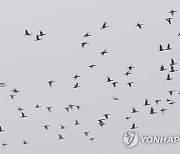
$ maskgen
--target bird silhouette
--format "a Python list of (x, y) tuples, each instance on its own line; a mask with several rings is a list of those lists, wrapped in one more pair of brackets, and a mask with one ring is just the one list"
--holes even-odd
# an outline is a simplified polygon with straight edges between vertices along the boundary
[(91, 36), (88, 31), (83, 37), (87, 37)]
[(65, 137), (61, 136), (63, 135), (58, 134), (59, 138), (59, 140), (65, 139)]
[(133, 67), (134, 69), (135, 67), (131, 65), (127, 67), (129, 71), (132, 71)]
[(0, 132), (6, 131), (5, 130), (4, 131), (0, 125)]
[(72, 108), (76, 105), (70, 104), (69, 107), (70, 109), (74, 109)]
[(104, 117), (107, 119), (108, 119), (111, 114), (107, 113), (103, 115), (105, 116)]
[(90, 67), (88, 68), (92, 68), (96, 66), (96, 64), (92, 64), (88, 66)]
[(61, 124), (60, 126), (60, 130), (61, 129), (63, 130), (67, 128), (65, 126)]
[(39, 33), (40, 32), (39, 36), (43, 36), (47, 34), (43, 33), (40, 29)]
[(172, 57), (171, 60), (170, 65), (176, 65), (177, 64)]
[(18, 111), (22, 111), (25, 110), (20, 107), (18, 107)]
[(15, 88), (11, 91), (14, 93), (19, 93), (20, 91)]
[(30, 34), (26, 28), (25, 33), (26, 36), (31, 36), (32, 34), (31, 32)]
[(113, 87), (117, 87), (115, 86), (119, 83), (116, 81), (115, 81), (113, 82), (112, 83)]
[(0, 83), (0, 87), (6, 87), (7, 86), (6, 83), (2, 82)]
[(174, 69), (174, 65), (169, 66), (171, 67), (171, 68), (170, 72), (174, 72), (178, 71)]
[(85, 46), (85, 45), (89, 45), (89, 43), (87, 42), (82, 42), (81, 45), (83, 49)]
[(36, 35), (36, 40), (34, 41), (38, 41), (43, 40), (38, 36), (40, 35)]
[(81, 76), (77, 74), (72, 78), (76, 79), (80, 77)]
[(79, 125), (81, 123), (79, 121), (75, 119), (75, 125)]
[(164, 50), (161, 44), (159, 46), (159, 51), (164, 51)]
[(53, 107), (45, 107), (47, 108), (50, 113)]
[(52, 87), (52, 84), (56, 81), (51, 80), (49, 81), (48, 82), (49, 86)]
[(133, 106), (132, 109), (133, 111), (130, 113), (135, 113), (140, 111), (137, 111)]
[(24, 145), (28, 144), (28, 142), (24, 140), (23, 139), (23, 143)]
[(152, 107), (151, 106), (150, 113), (148, 114), (153, 114), (157, 113), (157, 111), (156, 113)]
[(142, 25), (144, 24), (137, 23), (136, 26), (141, 29), (142, 29)]
[(107, 125), (103, 122), (102, 122), (98, 124), (102, 127), (105, 125)]
[(174, 13), (178, 12), (175, 10), (170, 10), (169, 12), (173, 17)]
[(78, 83), (76, 83), (73, 88), (75, 88), (75, 89), (80, 87)]
[(91, 137), (90, 140), (92, 141), (96, 138), (93, 137)]
[(163, 108), (160, 110), (162, 113), (163, 115), (164, 113), (167, 109)]
[(88, 136), (90, 132), (88, 131), (86, 131), (84, 132), (85, 136)]
[(172, 105), (176, 103), (175, 102), (173, 101), (168, 104)]
[(69, 106), (65, 108), (68, 113), (69, 111)]
[(107, 78), (107, 82), (109, 82), (113, 81), (108, 75)]
[(124, 75), (128, 76), (129, 75), (132, 73), (129, 71), (127, 71)]
[(127, 84), (130, 86), (128, 87), (132, 87), (132, 84), (135, 82), (128, 82)]
[(148, 99), (146, 99), (144, 105), (145, 106), (151, 105), (148, 103)]
[(172, 22), (171, 20), (173, 19), (170, 17), (165, 19), (170, 25)]
[(9, 144), (6, 143), (2, 143), (2, 146), (5, 147)]
[(12, 94), (10, 96), (13, 100), (16, 95)]
[(104, 123), (103, 120), (106, 120), (104, 118), (102, 119), (98, 119), (99, 124), (100, 123)]
[(168, 91), (171, 96), (175, 91), (176, 90), (174, 90), (170, 90)]
[(165, 65), (161, 65), (159, 72), (160, 71), (166, 71), (167, 69), (163, 66)]
[(38, 105), (38, 104), (34, 107), (36, 108), (40, 108), (41, 106)]
[(120, 98), (118, 98), (114, 96), (113, 95), (113, 99), (116, 101), (120, 100), (118, 99)]
[(161, 100), (157, 99), (158, 100), (155, 100), (156, 105), (158, 105)]
[(106, 22), (104, 22), (101, 28), (102, 29), (107, 29), (105, 28), (109, 27)]
[(83, 106), (79, 105), (74, 106), (79, 110), (79, 109)]
[(167, 45), (167, 48), (163, 50), (171, 50), (172, 49), (170, 43)]
[(166, 99), (167, 102), (173, 101), (170, 99)]
[(135, 129), (138, 128), (135, 123), (133, 123), (131, 129)]
[(43, 127), (47, 130), (48, 129), (50, 125), (44, 125)]
[(108, 53), (106, 49), (104, 50), (100, 53), (103, 57), (106, 53)]
[(130, 118), (133, 118), (131, 117), (126, 116), (128, 117), (124, 118), (128, 121)]
[(27, 116), (23, 113), (25, 112), (21, 112), (21, 118), (26, 118)]
[(171, 74), (168, 74), (166, 80), (172, 80), (173, 78), (169, 75)]

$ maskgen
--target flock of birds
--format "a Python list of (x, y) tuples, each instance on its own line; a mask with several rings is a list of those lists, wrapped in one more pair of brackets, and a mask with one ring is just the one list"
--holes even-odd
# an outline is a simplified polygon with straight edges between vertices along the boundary
[[(172, 59), (171, 57), (169, 67), (171, 68), (168, 70), (163, 63), (160, 67), (158, 71), (161, 72), (168, 72), (167, 75), (166, 80), (169, 81), (174, 79), (172, 78), (170, 73), (174, 73), (178, 71), (175, 67), (177, 64), (173, 58)], [(104, 127), (106, 124), (107, 119), (108, 121), (111, 114), (112, 113), (104, 113), (103, 117), (98, 119), (97, 123), (100, 127)], [(82, 106), (80, 105), (69, 104), (69, 105), (64, 108), (66, 112), (69, 112), (75, 108), (78, 110), (80, 110)], [(138, 114), (136, 113), (141, 112), (134, 107), (132, 107), (132, 111), (130, 116), (125, 116), (124, 119), (128, 121), (133, 118), (133, 114)], [(118, 81), (114, 81), (110, 76), (106, 76), (107, 80), (105, 81), (109, 84), (112, 84), (113, 87), (116, 88), (118, 84)], [(11, 99), (15, 99), (15, 98), (20, 92), (21, 91), (16, 88), (15, 88), (11, 90), (11, 94), (9, 95)], [(172, 48), (170, 44), (169, 43), (165, 49), (160, 43), (159, 50), (157, 51), (162, 52), (172, 50)], [(127, 72), (124, 73), (125, 77), (131, 75), (133, 71), (132, 70), (136, 68), (132, 65), (131, 65), (127, 67)], [(173, 18), (172, 18), (177, 11), (175, 10), (170, 10), (169, 14), (170, 13), (172, 17), (165, 19), (169, 24), (173, 24), (172, 23)], [(35, 41), (39, 41), (43, 39), (41, 38), (46, 35), (44, 32), (40, 31), (35, 37)], [(23, 108), (19, 107), (18, 108), (19, 113), (20, 111), (21, 117), (22, 118), (28, 118), (28, 117), (25, 113)], [(90, 136), (90, 131), (85, 131), (83, 132), (86, 137), (90, 137), (89, 138), (90, 141), (94, 141), (96, 138), (92, 136)], [(152, 107), (150, 107), (149, 112), (149, 114), (153, 115), (158, 113), (158, 112), (157, 110)], [(46, 83), (48, 84), (50, 88), (53, 88), (53, 84), (55, 84), (55, 80), (51, 80)], [(176, 102), (169, 98), (165, 100), (170, 105), (174, 105), (175, 103)], [(66, 137), (61, 134), (57, 133), (57, 138), (60, 140), (64, 140)], [(105, 21), (100, 28), (100, 29), (104, 30), (109, 27)], [(151, 105), (148, 99), (145, 99), (144, 104), (143, 106), (147, 107)], [(80, 78), (80, 74), (75, 74), (72, 78), (76, 81)], [(85, 41), (81, 43), (81, 47), (84, 48), (90, 43)], [(131, 125), (130, 129), (136, 129), (138, 128), (136, 124), (137, 123), (131, 123)], [(177, 91), (174, 89), (168, 91), (169, 95), (172, 96)], [(81, 124), (80, 120), (75, 119), (74, 121), (74, 125), (77, 126)], [(103, 56), (104, 56), (109, 53), (106, 49), (99, 53)], [(167, 108), (161, 108), (161, 110), (158, 110), (163, 114), (169, 109)], [(136, 26), (140, 29), (142, 29), (144, 25), (141, 23), (137, 23)], [(78, 82), (76, 82), (73, 87), (75, 89), (80, 88), (80, 86)], [(53, 106), (48, 106), (45, 108), (49, 111), (47, 112), (52, 112)], [(91, 34), (88, 32), (83, 35), (84, 38), (91, 37)], [(161, 101), (164, 101), (161, 99), (157, 99), (153, 101), (157, 104), (158, 106)], [(51, 125), (49, 124), (46, 124), (43, 126), (45, 130), (48, 130)], [(131, 88), (135, 82), (131, 81), (126, 84)], [(33, 34), (26, 30), (25, 31), (25, 36), (30, 36)], [(6, 130), (2, 127), (4, 126), (0, 126), (0, 133), (6, 132)], [(63, 130), (68, 128), (62, 124), (61, 123), (60, 128)], [(0, 87), (7, 87), (6, 83), (0, 83)], [(93, 69), (96, 65), (97, 64), (93, 64), (89, 65), (89, 68)], [(29, 142), (25, 140), (22, 140), (22, 144), (27, 145), (25, 144), (29, 144)], [(37, 104), (34, 108), (38, 109), (42, 107), (41, 105)], [(120, 99), (117, 97), (113, 96), (114, 101), (118, 101)], [(2, 143), (2, 146), (5, 147), (9, 144), (7, 143)], [(180, 36), (180, 33), (177, 35)], [(180, 94), (180, 91), (177, 93)]]

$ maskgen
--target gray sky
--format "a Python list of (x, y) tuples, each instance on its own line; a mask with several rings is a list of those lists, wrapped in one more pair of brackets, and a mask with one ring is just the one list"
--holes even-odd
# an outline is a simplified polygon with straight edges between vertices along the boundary
[[(42, 153), (46, 154), (51, 153), (55, 154), (62, 153), (70, 154), (73, 153), (84, 154), (135, 153), (167, 153), (180, 151), (179, 144), (158, 145), (154, 144), (148, 145), (144, 145), (140, 144), (136, 147), (132, 149), (126, 149), (123, 144), (122, 140), (124, 133), (130, 130), (132, 123), (136, 123), (138, 127), (137, 131), (142, 135), (180, 135), (180, 124), (178, 123), (179, 111), (180, 106), (178, 102), (180, 100), (178, 80), (180, 78), (179, 41), (180, 23), (179, 0), (160, 1), (152, 0), (127, 1), (111, 0), (93, 0), (89, 1), (83, 0), (60, 0), (45, 1), (39, 0), (32, 0), (28, 2), (21, 0), (15, 1), (5, 1), (1, 3), (0, 14), (1, 21), (0, 36), (0, 49), (1, 53), (0, 68), (1, 71), (0, 82), (4, 82), (8, 85), (0, 90), (0, 125), (5, 131), (0, 134), (0, 144), (5, 143), (9, 144), (6, 148), (0, 147), (0, 153), (5, 154), (16, 153), (21, 154)], [(174, 73), (169, 73), (173, 76), (173, 81), (166, 81), (166, 77), (170, 68), (170, 59), (173, 58), (178, 64), (174, 66), (178, 71)], [(98, 119), (102, 118), (105, 113), (110, 113), (111, 115), (102, 129), (98, 124)], [(172, 51), (158, 52), (159, 46), (161, 43), (165, 48), (169, 42), (173, 47)], [(82, 105), (80, 110), (72, 109), (69, 113), (64, 110), (69, 104)], [(177, 10), (170, 25), (165, 19), (171, 16), (168, 12), (172, 9)], [(39, 43), (35, 41), (35, 37), (39, 32), (40, 29), (46, 34)], [(109, 83), (105, 83), (108, 75), (114, 80), (119, 82), (115, 88)], [(9, 96), (13, 87), (21, 91), (13, 100)], [(130, 76), (126, 77), (125, 74), (129, 65), (135, 66)], [(22, 107), (27, 118), (22, 119), (17, 107)], [(158, 72), (160, 65), (163, 65), (169, 70), (165, 72)], [(140, 112), (135, 115), (131, 115), (132, 107), (136, 107)], [(158, 113), (155, 115), (149, 115), (150, 108), (153, 107)], [(83, 50), (81, 47), (81, 42), (86, 41), (90, 43)], [(149, 108), (142, 105), (147, 98), (151, 104)], [(167, 98), (171, 99), (177, 103), (171, 106), (166, 101)], [(50, 80), (56, 80), (51, 89), (47, 82)], [(107, 22), (108, 28), (104, 30), (100, 29), (104, 22)], [(109, 53), (102, 57), (100, 53), (106, 48)], [(164, 107), (168, 109), (163, 116), (159, 110)], [(53, 106), (52, 113), (47, 112), (46, 106)], [(92, 36), (87, 38), (81, 37), (88, 31)], [(173, 96), (169, 96), (168, 91), (174, 89), (176, 90)], [(81, 87), (77, 89), (73, 89), (73, 85), (78, 82)], [(153, 102), (157, 99), (162, 99), (162, 101), (158, 106)], [(24, 36), (25, 29), (33, 34), (30, 36)], [(81, 76), (77, 81), (73, 79), (74, 74), (78, 74)], [(60, 130), (60, 124), (66, 125), (67, 130)], [(142, 29), (136, 27), (137, 22), (143, 23)], [(89, 137), (84, 136), (83, 131), (90, 131)], [(58, 133), (66, 138), (63, 140), (58, 140)], [(74, 125), (75, 119), (79, 120), (81, 124), (77, 126)], [(51, 125), (47, 131), (42, 126), (47, 124)], [(91, 63), (98, 65), (92, 69), (88, 67)], [(130, 88), (126, 83), (131, 81), (135, 82)], [(134, 116), (127, 122), (124, 118), (127, 116)], [(30, 143), (24, 146), (21, 140), (26, 140)], [(35, 109), (36, 104), (42, 105), (41, 109)], [(118, 97), (118, 102), (112, 99), (113, 96)], [(89, 139), (91, 137), (96, 137), (92, 143)]]

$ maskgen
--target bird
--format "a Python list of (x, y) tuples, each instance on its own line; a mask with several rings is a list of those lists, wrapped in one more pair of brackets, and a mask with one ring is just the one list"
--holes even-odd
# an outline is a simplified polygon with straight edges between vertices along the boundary
[(92, 141), (96, 138), (93, 137), (91, 137), (90, 140)]
[(128, 75), (132, 73), (129, 71), (127, 71), (124, 75), (128, 76)]
[(79, 109), (83, 106), (79, 105), (74, 106), (79, 110)]
[(172, 49), (170, 43), (167, 45), (167, 48), (163, 50), (171, 50)]
[(36, 108), (40, 108), (41, 106), (37, 104), (35, 107)]
[(127, 117), (129, 116), (125, 117), (125, 118), (127, 121), (131, 118), (133, 117)]
[(80, 87), (78, 83), (76, 83), (73, 88), (79, 88)]
[(176, 103), (175, 102), (173, 101), (168, 104), (172, 105)]
[(178, 36), (180, 36), (180, 33), (178, 33)]
[(128, 84), (130, 88), (134, 82), (128, 82), (127, 84)]
[(178, 70), (175, 70), (173, 65), (171, 65), (171, 69), (170, 72), (176, 72)]
[(0, 125), (0, 132), (6, 131), (5, 130), (4, 131)]
[(50, 113), (53, 107), (45, 107), (47, 108)]
[(72, 78), (76, 79), (80, 77), (81, 76), (77, 74)]
[(176, 90), (174, 90), (170, 90), (168, 91), (171, 96), (175, 91)]
[(163, 47), (160, 43), (159, 47), (159, 51), (164, 51)]
[(162, 100), (156, 99), (158, 100), (155, 100), (156, 105), (158, 105), (158, 103)]
[(88, 131), (86, 131), (84, 132), (85, 136), (88, 136), (90, 132)]
[(23, 144), (28, 144), (28, 142), (24, 140), (23, 139)]
[(87, 37), (91, 36), (88, 31), (84, 36), (83, 34), (83, 37)]
[(137, 23), (136, 26), (140, 28), (141, 29), (142, 29), (142, 25), (144, 24)]
[(60, 125), (60, 129), (61, 129), (63, 130), (67, 128), (63, 125), (61, 123)]
[(170, 99), (166, 99), (167, 102), (173, 101)]
[(172, 80), (173, 78), (169, 75), (171, 74), (168, 74), (166, 80)]
[(22, 111), (25, 110), (20, 107), (18, 107), (18, 111)]
[(52, 87), (52, 84), (56, 81), (51, 80), (49, 81), (48, 82), (49, 86)]
[(85, 46), (85, 45), (89, 45), (89, 43), (87, 42), (82, 42), (81, 45), (83, 49)]
[(174, 13), (178, 12), (175, 10), (170, 10), (169, 12), (173, 17)]
[(151, 105), (148, 103), (148, 99), (146, 99), (144, 105), (145, 106)]
[(160, 110), (164, 115), (164, 111), (168, 110), (163, 108)]
[(169, 24), (173, 23), (171, 22), (172, 18), (170, 17), (165, 19)]
[(104, 117), (107, 119), (108, 119), (111, 114), (107, 113), (103, 115), (105, 116)]
[(177, 64), (172, 57), (171, 60), (170, 65), (176, 65)]
[(59, 140), (66, 138), (62, 136), (63, 135), (58, 134), (59, 138)]
[(167, 69), (163, 66), (165, 65), (161, 65), (159, 72), (160, 71), (166, 71)]
[(20, 91), (15, 88), (11, 91), (14, 93), (19, 93)]
[(104, 22), (101, 28), (102, 29), (107, 29), (105, 28), (109, 27), (106, 22)]
[(36, 40), (34, 41), (38, 41), (43, 40), (38, 36), (40, 35), (36, 35)]
[(88, 68), (92, 68), (96, 66), (96, 64), (92, 64), (88, 66), (90, 67)]
[(69, 111), (69, 106), (65, 108), (68, 113)]
[(106, 53), (108, 53), (106, 48), (105, 50), (104, 50), (100, 53), (103, 57)]
[(50, 125), (44, 125), (43, 127), (47, 130)]
[(2, 82), (0, 83), (0, 87), (6, 87), (7, 86), (6, 83)]
[(26, 118), (27, 116), (23, 113), (25, 112), (21, 112), (22, 116), (21, 114), (21, 118)]
[(31, 36), (32, 34), (31, 32), (30, 34), (26, 28), (25, 33), (26, 36)]
[(157, 111), (156, 113), (152, 107), (151, 106), (150, 113), (148, 114), (153, 114), (157, 113)]
[(43, 33), (40, 29), (39, 33), (40, 32), (39, 36), (43, 36), (47, 34)]
[(79, 125), (80, 124), (78, 120), (75, 119), (75, 125)]
[(10, 96), (13, 100), (16, 95), (12, 94)]
[(140, 111), (137, 111), (133, 106), (132, 109), (133, 111), (130, 113), (135, 113)]
[(116, 101), (120, 100), (118, 99), (120, 98), (118, 98), (114, 96), (113, 95), (113, 99)]
[(132, 71), (133, 67), (134, 69), (135, 67), (131, 65), (127, 67), (129, 70), (130, 71)]
[(76, 105), (70, 104), (69, 107), (70, 109), (74, 109), (72, 108)]
[(107, 78), (107, 82), (109, 82), (113, 81), (108, 75)]
[(5, 147), (9, 144), (6, 143), (2, 143), (2, 146)]
[(107, 125), (103, 122), (102, 122), (98, 124), (102, 127), (105, 125)]
[(133, 123), (131, 129), (135, 129), (138, 128), (135, 123)]
[(115, 86), (119, 83), (116, 81), (115, 81), (113, 82), (112, 83), (113, 87), (117, 87)]

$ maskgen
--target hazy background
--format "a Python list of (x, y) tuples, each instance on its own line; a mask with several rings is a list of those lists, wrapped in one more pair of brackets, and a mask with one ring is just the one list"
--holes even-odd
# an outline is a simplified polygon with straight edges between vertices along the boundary
[[(49, 1), (35, 0), (27, 1), (19, 0), (13, 1), (8, 0), (2, 2), (0, 6), (0, 50), (1, 54), (0, 67), (0, 82), (5, 82), (8, 86), (0, 89), (0, 125), (5, 131), (0, 134), (0, 143), (8, 143), (7, 148), (0, 147), (0, 153), (5, 154), (17, 153), (20, 154), (35, 154), (42, 153), (46, 154), (50, 153), (57, 154), (62, 153), (69, 154), (73, 153), (78, 154), (83, 154), (136, 153), (162, 153), (167, 154), (171, 152), (177, 153), (180, 149), (179, 144), (157, 145), (144, 145), (140, 144), (135, 148), (129, 150), (124, 147), (122, 140), (124, 133), (130, 129), (133, 123), (137, 123), (139, 135), (180, 135), (179, 112), (179, 106), (180, 95), (178, 95), (179, 90), (180, 66), (179, 54), (180, 46), (180, 38), (177, 36), (180, 31), (180, 1), (176, 0), (148, 0), (129, 1), (109, 0), (93, 0), (89, 1), (85, 0), (53, 0)], [(171, 57), (178, 63), (175, 67), (178, 71), (171, 74), (174, 79), (171, 81), (165, 81), (168, 72), (159, 72), (159, 66), (164, 65), (169, 71), (169, 67)], [(101, 128), (96, 121), (106, 113), (111, 113), (109, 120), (105, 122), (107, 125)], [(148, 98), (151, 105), (159, 113), (155, 115), (149, 115), (150, 107), (143, 107), (144, 100)], [(162, 53), (158, 52), (160, 43), (165, 47), (171, 42), (173, 50)], [(70, 104), (83, 105), (80, 110), (73, 109), (68, 113), (64, 108)], [(47, 34), (42, 41), (36, 42), (35, 36), (40, 30)], [(114, 80), (119, 82), (115, 89), (110, 83), (106, 83), (106, 76), (110, 76)], [(165, 19), (172, 16), (168, 13), (171, 9), (177, 10), (173, 18), (171, 26)], [(21, 91), (13, 101), (10, 96), (12, 88), (16, 88)], [(129, 77), (124, 76), (129, 65), (136, 66)], [(24, 107), (24, 112), (28, 117), (24, 119), (21, 118), (21, 113), (17, 111), (17, 107)], [(132, 107), (136, 107), (140, 112), (135, 115), (131, 115)], [(171, 99), (177, 103), (171, 106), (166, 102), (167, 98)], [(105, 20), (109, 28), (104, 30), (100, 29)], [(84, 41), (90, 42), (83, 50), (80, 43)], [(164, 107), (169, 109), (163, 116), (159, 110)], [(52, 88), (50, 88), (47, 82), (50, 80), (56, 80)], [(137, 21), (144, 24), (142, 30), (136, 27)], [(30, 33), (33, 33), (31, 37), (23, 35), (26, 28)], [(77, 73), (81, 76), (76, 82), (72, 77)], [(47, 112), (46, 106), (53, 106), (52, 113)], [(81, 37), (88, 31), (92, 36), (88, 38)], [(99, 54), (105, 49), (109, 52), (103, 57)], [(73, 86), (77, 81), (81, 87), (73, 90)], [(174, 89), (176, 90), (173, 96), (169, 96), (168, 91)], [(157, 99), (163, 99), (158, 107), (154, 102)], [(130, 88), (126, 83), (130, 81), (136, 82)], [(60, 128), (60, 124), (66, 125), (67, 129), (62, 131)], [(79, 120), (81, 124), (74, 127), (75, 119)], [(90, 131), (89, 137), (84, 136), (83, 131)], [(63, 140), (58, 140), (58, 133), (66, 138)], [(51, 125), (47, 131), (42, 126), (47, 124)], [(127, 116), (134, 116), (127, 122), (124, 118)], [(26, 140), (30, 143), (24, 146), (21, 140)], [(88, 66), (95, 63), (97, 67), (90, 69)], [(41, 109), (35, 109), (36, 104), (42, 105)], [(113, 101), (113, 96), (119, 97), (119, 101)], [(97, 138), (92, 142), (89, 140), (90, 136)]]

